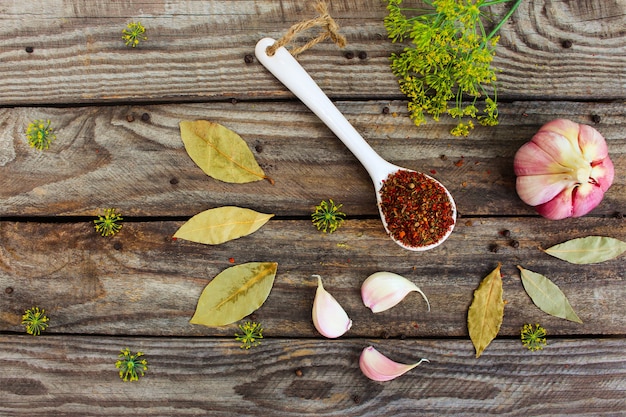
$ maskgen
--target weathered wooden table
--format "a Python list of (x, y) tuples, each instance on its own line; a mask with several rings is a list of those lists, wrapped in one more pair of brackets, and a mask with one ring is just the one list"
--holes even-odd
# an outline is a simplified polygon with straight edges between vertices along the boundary
[[(432, 173), (453, 192), (461, 216), (453, 234), (442, 246), (424, 253), (405, 252), (384, 234), (368, 174), (338, 139), (253, 58), (254, 44), (264, 36), (280, 37), (292, 24), (315, 16), (310, 2), (291, 0), (179, 1), (0, 1), (0, 22), (0, 416), (69, 415), (407, 416), (411, 415), (614, 416), (626, 414), (626, 258), (580, 267), (549, 257), (536, 249), (586, 235), (605, 235), (626, 240), (623, 216), (626, 200), (626, 3), (622, 0), (526, 0), (503, 28), (494, 64), (498, 69), (499, 127), (477, 127), (468, 138), (452, 137), (450, 118), (417, 127), (408, 119), (405, 101), (389, 68), (389, 55), (403, 46), (389, 42), (384, 28), (385, 4), (379, 0), (333, 0), (330, 10), (350, 44), (342, 50), (332, 43), (320, 43), (298, 59), (377, 152), (396, 164)], [(516, 196), (512, 163), (514, 153), (544, 123), (559, 117), (593, 125), (606, 137), (617, 175), (600, 207), (584, 218), (555, 221), (540, 218)], [(188, 324), (201, 291), (214, 276), (230, 266), (252, 261), (273, 261), (279, 264), (275, 285), (266, 303), (252, 317), (266, 328), (262, 345), (243, 351), (234, 339), (237, 324), (216, 328)], [(214, 120), (241, 134), (275, 185), (264, 181), (243, 185), (222, 183), (207, 176), (188, 158), (179, 135), (179, 120)], [(228, 204), (277, 215), (255, 234), (216, 247), (171, 239), (178, 227), (195, 213)], [(466, 313), (477, 285), (500, 262), (504, 276), (505, 318), (498, 337), (477, 360), (467, 333)], [(407, 276), (424, 290), (433, 306), (430, 313), (419, 296), (409, 296), (400, 306), (375, 316), (361, 303), (360, 284), (370, 273), (386, 270)], [(560, 286), (583, 321), (582, 325), (548, 316), (534, 306), (523, 290), (516, 264), (544, 273)], [(319, 336), (310, 320), (317, 273), (353, 319), (353, 328), (337, 341)], [(370, 344), (399, 362), (431, 361), (386, 384), (368, 380), (358, 368), (359, 352)], [(335, 234), (321, 234), (310, 222), (314, 206), (329, 197), (342, 204), (349, 218)], [(145, 352), (150, 371), (136, 383), (121, 382), (114, 364), (123, 347)], [(58, 139), (42, 153), (28, 146), (23, 130), (34, 119), (50, 119)], [(121, 233), (104, 239), (93, 229), (93, 218), (112, 206), (125, 217)], [(530, 353), (518, 339), (523, 323), (540, 323), (549, 331), (545, 350)], [(25, 334), (20, 317), (31, 306), (45, 308), (51, 327), (38, 338)], [(123, 45), (120, 32), (132, 20), (145, 25), (149, 39), (133, 49)]]

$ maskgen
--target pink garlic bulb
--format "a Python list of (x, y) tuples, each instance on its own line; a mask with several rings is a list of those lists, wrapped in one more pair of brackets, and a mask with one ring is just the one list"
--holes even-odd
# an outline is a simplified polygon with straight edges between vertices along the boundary
[(571, 217), (579, 217), (588, 213), (600, 203), (605, 193), (612, 184), (614, 176), (614, 166), (608, 155), (608, 149), (604, 137), (593, 127), (564, 119), (557, 119), (542, 126), (532, 139), (521, 147), (517, 152), (514, 159), (514, 171), (517, 176), (516, 189), (519, 196), (526, 204), (533, 206), (539, 214), (549, 219), (555, 220)]

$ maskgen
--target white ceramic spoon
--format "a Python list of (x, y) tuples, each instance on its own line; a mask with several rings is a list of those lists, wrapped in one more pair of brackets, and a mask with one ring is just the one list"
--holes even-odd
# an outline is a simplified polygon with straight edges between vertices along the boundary
[(382, 222), (389, 236), (399, 245), (408, 250), (422, 251), (434, 248), (446, 240), (453, 230), (456, 219), (456, 208), (453, 198), (447, 189), (436, 180), (427, 175), (422, 174), (443, 188), (451, 205), (453, 222), (445, 234), (437, 242), (423, 246), (408, 246), (396, 239), (389, 231), (388, 225), (381, 207), (381, 190), (383, 183), (390, 175), (400, 170), (411, 171), (388, 162), (377, 154), (347, 120), (293, 56), (283, 47), (279, 48), (273, 56), (269, 56), (266, 51), (268, 47), (274, 44), (275, 40), (271, 38), (263, 38), (256, 44), (255, 53), (258, 60), (314, 113), (339, 137), (344, 144), (357, 158), (369, 173), (375, 187), (378, 206)]

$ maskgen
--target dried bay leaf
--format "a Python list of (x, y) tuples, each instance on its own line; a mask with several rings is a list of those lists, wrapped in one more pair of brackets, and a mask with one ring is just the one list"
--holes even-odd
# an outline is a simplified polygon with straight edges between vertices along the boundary
[(207, 175), (222, 181), (232, 183), (246, 183), (266, 179), (273, 184), (273, 180), (266, 176), (254, 157), (246, 142), (235, 132), (219, 124), (204, 120), (195, 121), (181, 121), (179, 125), (182, 139), (187, 152), (192, 159)]
[(480, 357), (484, 350), (497, 335), (503, 320), (504, 312), (504, 301), (502, 298), (503, 290), (502, 279), (500, 269), (501, 263), (488, 275), (484, 278), (474, 293), (474, 297), (468, 311), (468, 328), (469, 334), (476, 351), (476, 358)]
[(518, 265), (520, 272), (522, 283), (525, 290), (537, 307), (548, 314), (582, 324), (581, 320), (574, 311), (566, 297), (557, 285), (546, 277), (538, 273), (525, 269)]
[(256, 231), (266, 223), (275, 215), (260, 213), (249, 209), (232, 206), (226, 206), (207, 210), (200, 213), (194, 216), (181, 226), (174, 235), (175, 238), (179, 238), (199, 243), (214, 245), (219, 244), (248, 235)]
[(574, 264), (590, 264), (603, 262), (614, 258), (626, 252), (626, 242), (614, 238), (602, 236), (589, 236), (587, 237), (573, 239), (556, 245), (544, 250), (547, 254)]
[(273, 286), (278, 264), (269, 262), (252, 262), (230, 267), (219, 274), (204, 288), (198, 302), (195, 312), (189, 323), (212, 327), (226, 325), (238, 321), (257, 310), (266, 300)]

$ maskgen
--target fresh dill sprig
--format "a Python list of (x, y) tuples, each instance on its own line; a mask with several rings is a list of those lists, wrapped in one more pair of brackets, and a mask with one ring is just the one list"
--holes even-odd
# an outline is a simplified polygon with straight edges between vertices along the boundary
[[(520, 4), (522, 0), (423, 0), (431, 8), (427, 10), (401, 8), (402, 0), (388, 0), (388, 13), (383, 22), (390, 38), (394, 42), (412, 41), (402, 52), (391, 56), (391, 70), (398, 78), (401, 92), (407, 96), (410, 116), (417, 126), (426, 122), (426, 115), (430, 115), (437, 122), (443, 113), (461, 120), (451, 132), (454, 136), (467, 136), (474, 126), (471, 120), (465, 122), (464, 118), (477, 119), (480, 124), (488, 126), (498, 125), (497, 95), (495, 86), (496, 74), (491, 65), (499, 38), (496, 34), (504, 22), (510, 17)], [(488, 18), (482, 8), (512, 1), (516, 2), (491, 32), (487, 33), (483, 21)], [(480, 97), (485, 97), (482, 112), (476, 107)], [(492, 86), (493, 96), (487, 90), (487, 86)], [(418, 14), (408, 18), (406, 12)], [(469, 98), (469, 104), (462, 101)], [(452, 107), (448, 102), (455, 102)]]

